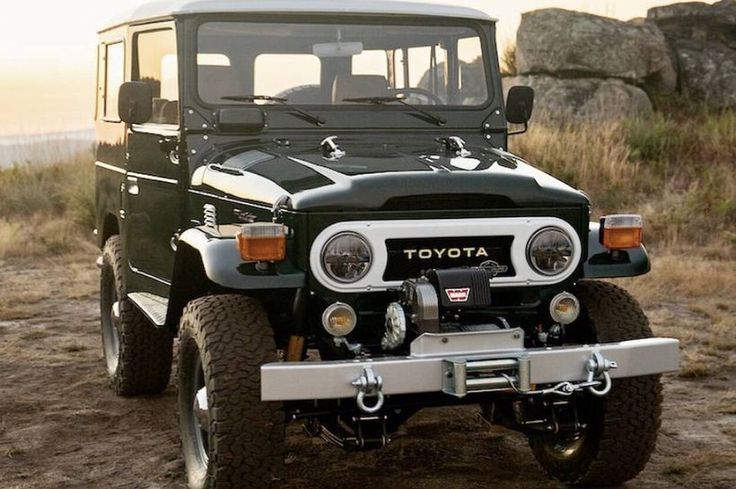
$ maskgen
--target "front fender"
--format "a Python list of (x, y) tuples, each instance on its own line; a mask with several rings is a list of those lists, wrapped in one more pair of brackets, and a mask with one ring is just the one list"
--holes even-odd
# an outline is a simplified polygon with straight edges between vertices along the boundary
[(166, 323), (168, 327), (175, 328), (180, 318), (183, 308), (192, 300), (213, 293), (253, 293), (260, 291), (282, 289), (298, 289), (306, 286), (306, 273), (295, 268), (288, 260), (276, 264), (274, 272), (266, 273), (256, 270), (255, 265), (243, 262), (238, 251), (234, 235), (223, 235), (211, 228), (200, 227), (188, 229), (180, 236), (177, 247)]
[(604, 247), (600, 242), (600, 224), (591, 222), (588, 240), (588, 255), (583, 267), (583, 278), (607, 278), (639, 276), (648, 273), (651, 267), (649, 258), (646, 248), (642, 245), (636, 248), (618, 251), (614, 253)]
[(274, 273), (265, 273), (257, 271), (253, 264), (243, 263), (238, 251), (234, 236), (224, 236), (213, 233), (210, 229), (203, 227), (189, 229), (182, 234), (178, 242), (177, 259), (186, 253), (184, 250), (180, 251), (182, 247), (188, 247), (198, 254), (206, 277), (215, 284), (223, 288), (239, 290), (287, 289), (303, 287), (306, 283), (306, 272), (296, 269), (288, 260), (276, 264)]

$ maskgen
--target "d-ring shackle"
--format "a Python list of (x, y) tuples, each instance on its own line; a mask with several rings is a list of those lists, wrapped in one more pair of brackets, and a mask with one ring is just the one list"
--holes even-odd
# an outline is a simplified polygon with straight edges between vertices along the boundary
[[(378, 412), (383, 406), (385, 397), (382, 391), (383, 380), (381, 376), (376, 376), (370, 366), (364, 368), (362, 375), (351, 383), (357, 389), (356, 402), (361, 411), (370, 414)], [(375, 397), (376, 401), (374, 405), (370, 406), (365, 403), (366, 397)]]
[(612, 386), (612, 382), (610, 377), (609, 370), (617, 368), (618, 364), (614, 361), (610, 361), (604, 357), (597, 350), (586, 363), (586, 368), (588, 372), (587, 383), (592, 383), (597, 378), (603, 376), (603, 387), (599, 389), (592, 385), (588, 386), (588, 389), (591, 394), (601, 397), (607, 395), (610, 391)]

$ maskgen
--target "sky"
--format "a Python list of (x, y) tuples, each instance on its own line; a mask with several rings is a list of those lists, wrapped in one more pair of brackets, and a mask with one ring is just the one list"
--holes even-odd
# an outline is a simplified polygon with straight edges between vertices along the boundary
[[(25, 0), (18, 2), (4, 2), (0, 19), (0, 135), (17, 134), (31, 134), (91, 128), (93, 117), (97, 30), (118, 13), (144, 3), (144, 0), (119, 0), (103, 2), (99, 0)], [(487, 12), (500, 20), (499, 39), (502, 44), (514, 40), (522, 12), (549, 7), (557, 7), (588, 12), (627, 20), (645, 15), (649, 7), (677, 3), (673, 0), (516, 0), (512, 2), (505, 0), (424, 0), (428, 2), (471, 6)]]

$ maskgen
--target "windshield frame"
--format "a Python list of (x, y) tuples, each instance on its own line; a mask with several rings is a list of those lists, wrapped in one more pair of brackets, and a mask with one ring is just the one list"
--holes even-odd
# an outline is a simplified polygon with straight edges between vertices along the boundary
[[(487, 96), (485, 102), (479, 105), (419, 105), (422, 108), (439, 114), (457, 112), (486, 112), (493, 106), (503, 105), (497, 101), (500, 72), (496, 73), (494, 67), (498, 65), (493, 59), (492, 47), (496, 47), (486, 27), (495, 23), (462, 18), (427, 16), (393, 16), (369, 14), (356, 16), (341, 13), (329, 14), (315, 14), (293, 13), (287, 14), (259, 13), (246, 15), (240, 14), (215, 14), (197, 15), (190, 31), (192, 40), (187, 43), (185, 70), (184, 76), (191, 82), (189, 93), (197, 105), (211, 111), (224, 108), (241, 107), (261, 107), (269, 111), (288, 111), (290, 107), (299, 107), (307, 110), (328, 113), (325, 117), (329, 119), (329, 112), (360, 111), (375, 111), (377, 106), (357, 103), (337, 104), (309, 104), (297, 103), (279, 104), (219, 103), (214, 103), (201, 99), (199, 87), (197, 56), (199, 51), (199, 34), (201, 26), (208, 23), (261, 23), (298, 24), (373, 25), (460, 27), (473, 30), (477, 35), (480, 43)], [(387, 104), (379, 106), (379, 110), (398, 112), (411, 112), (409, 108), (400, 104)]]

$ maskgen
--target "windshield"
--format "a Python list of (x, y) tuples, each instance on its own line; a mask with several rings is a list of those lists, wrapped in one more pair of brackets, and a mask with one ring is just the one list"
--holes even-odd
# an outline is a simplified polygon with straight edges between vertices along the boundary
[(488, 85), (481, 41), (478, 31), (470, 27), (446, 26), (286, 23), (208, 22), (200, 26), (198, 36), (198, 90), (202, 101), (213, 104), (254, 103), (275, 103), (267, 97), (286, 99), (289, 104), (322, 105), (356, 104), (351, 99), (370, 97), (399, 97), (413, 105), (440, 106), (483, 106), (488, 99)]

